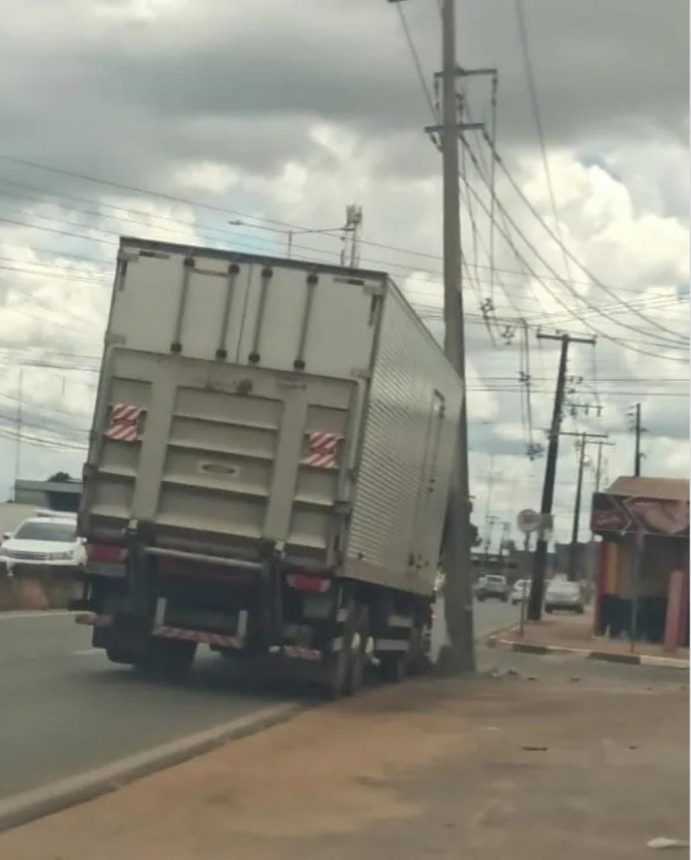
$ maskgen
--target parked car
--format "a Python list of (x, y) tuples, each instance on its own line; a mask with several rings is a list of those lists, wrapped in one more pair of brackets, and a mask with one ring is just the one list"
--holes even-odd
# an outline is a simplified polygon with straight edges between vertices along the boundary
[(484, 577), (483, 582), (477, 593), (478, 600), (482, 601), (492, 598), (507, 602), (509, 598), (510, 589), (506, 577), (502, 575), (489, 574)]
[(518, 604), (522, 601), (527, 601), (530, 594), (531, 580), (527, 579), (516, 580), (513, 586), (511, 594), (511, 602), (514, 606)]
[(579, 583), (570, 581), (564, 578), (555, 578), (549, 584), (546, 591), (545, 600), (545, 612), (550, 613), (556, 610), (563, 610), (575, 612), (581, 614), (584, 612), (585, 602), (582, 588)]
[(86, 559), (86, 551), (76, 532), (76, 517), (68, 514), (49, 513), (30, 518), (22, 522), (13, 533), (6, 533), (0, 549), (0, 562), (5, 565), (10, 576), (20, 565), (75, 568), (84, 566)]

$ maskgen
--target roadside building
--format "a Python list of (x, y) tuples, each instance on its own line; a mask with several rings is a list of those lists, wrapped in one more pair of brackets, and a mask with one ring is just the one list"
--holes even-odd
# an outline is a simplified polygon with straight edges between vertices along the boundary
[(593, 494), (591, 530), (603, 540), (598, 546), (595, 612), (595, 634), (616, 637), (623, 635), (652, 642), (663, 642), (672, 650), (680, 645), (688, 645), (689, 629), (688, 596), (689, 590), (689, 484), (687, 480), (649, 477), (620, 477), (604, 492)]
[(74, 512), (78, 511), (82, 490), (82, 481), (73, 479), (44, 481), (19, 479), (15, 482), (14, 493), (14, 502), (40, 508), (69, 512)]

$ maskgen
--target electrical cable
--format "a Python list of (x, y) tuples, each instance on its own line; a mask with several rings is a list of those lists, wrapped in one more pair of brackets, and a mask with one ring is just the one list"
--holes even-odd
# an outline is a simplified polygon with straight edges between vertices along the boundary
[[(498, 227), (499, 231), (513, 249), (516, 256), (521, 256), (526, 267), (555, 301), (563, 307), (569, 315), (573, 316), (584, 324), (586, 328), (599, 334), (605, 339), (638, 353), (660, 358), (659, 353), (642, 350), (598, 328), (592, 323), (588, 326), (577, 311), (571, 308), (542, 280), (540, 276), (527, 262), (515, 246), (513, 239), (507, 231), (503, 231)], [(521, 230), (501, 202), (497, 199), (497, 207), (506, 217), (511, 227), (543, 265), (557, 277), (572, 294), (576, 298), (599, 315), (601, 310), (587, 302), (572, 289), (567, 282), (560, 278), (554, 269)], [(660, 348), (661, 344), (666, 348), (681, 349), (680, 345), (667, 343), (659, 339), (650, 345)], [(623, 327), (630, 328), (627, 324), (605, 314), (608, 320)], [(479, 194), (473, 188), (472, 193), (482, 208), (487, 209)], [(471, 159), (477, 161), (471, 147), (469, 151)], [(684, 359), (670, 357), (672, 361), (684, 361)], [(469, 146), (464, 140), (464, 145)], [(499, 158), (496, 153), (494, 157)], [(649, 332), (644, 333), (649, 336)], [(636, 330), (638, 334), (642, 333)]]

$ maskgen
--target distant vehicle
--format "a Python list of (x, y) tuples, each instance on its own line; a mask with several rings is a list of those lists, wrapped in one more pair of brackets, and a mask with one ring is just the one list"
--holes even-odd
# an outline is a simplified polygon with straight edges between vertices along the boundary
[(522, 601), (527, 601), (530, 594), (531, 580), (527, 579), (523, 579), (515, 581), (511, 594), (511, 602), (514, 606), (518, 604)]
[(4, 563), (10, 576), (20, 565), (76, 568), (83, 567), (86, 561), (86, 551), (76, 532), (76, 517), (68, 514), (57, 514), (43, 513), (21, 523), (13, 533), (6, 533), (0, 549), (0, 562)]
[(545, 598), (545, 612), (550, 613), (556, 610), (562, 610), (575, 612), (579, 614), (583, 614), (585, 604), (583, 591), (579, 583), (572, 582), (564, 578), (559, 577), (552, 580), (547, 587)]
[(501, 575), (488, 574), (484, 578), (477, 592), (477, 597), (480, 602), (492, 598), (501, 600), (503, 602), (507, 602), (509, 598), (510, 589), (505, 576)]

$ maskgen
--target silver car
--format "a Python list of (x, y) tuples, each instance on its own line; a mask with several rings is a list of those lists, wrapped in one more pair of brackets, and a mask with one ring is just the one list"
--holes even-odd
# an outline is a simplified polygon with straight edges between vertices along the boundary
[(585, 606), (583, 591), (579, 583), (570, 581), (564, 578), (555, 578), (550, 582), (546, 591), (545, 600), (545, 612), (550, 613), (556, 610), (561, 610), (574, 612), (579, 614), (583, 614)]
[(501, 600), (503, 602), (507, 602), (509, 598), (510, 589), (505, 576), (492, 574), (487, 574), (482, 580), (476, 593), (477, 599), (481, 601), (492, 598)]

